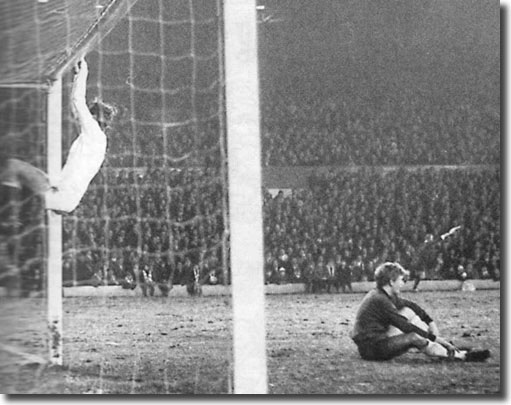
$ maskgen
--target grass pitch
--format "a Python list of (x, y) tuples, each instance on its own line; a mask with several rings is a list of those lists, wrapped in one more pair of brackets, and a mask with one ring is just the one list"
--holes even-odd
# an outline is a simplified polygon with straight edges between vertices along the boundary
[[(2, 393), (69, 394), (224, 394), (232, 391), (231, 349), (232, 313), (229, 297), (209, 296), (200, 298), (178, 297), (81, 297), (64, 299), (64, 367), (51, 367), (38, 364), (31, 355), (45, 357), (45, 301), (37, 298), (23, 299), (2, 298), (0, 345), (0, 389)], [(417, 352), (410, 352), (389, 362), (370, 362), (361, 360), (349, 336), (357, 307), (364, 294), (266, 295), (267, 350), (269, 394), (344, 394), (371, 395), (393, 394), (431, 395), (501, 394), (500, 330), (500, 290), (479, 290), (474, 292), (451, 291), (410, 293), (403, 294), (424, 307), (436, 321), (443, 335), (452, 339), (456, 345), (489, 348), (492, 355), (486, 363), (450, 363), (431, 360)]]

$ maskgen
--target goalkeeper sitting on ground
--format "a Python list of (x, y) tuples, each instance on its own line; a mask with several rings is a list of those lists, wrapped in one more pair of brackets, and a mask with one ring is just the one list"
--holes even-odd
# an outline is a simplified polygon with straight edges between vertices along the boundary
[(416, 348), (428, 356), (436, 358), (463, 361), (485, 361), (490, 355), (489, 350), (464, 350), (457, 348), (451, 343), (439, 335), (438, 329), (432, 318), (414, 302), (401, 298), (399, 294), (409, 274), (400, 264), (393, 262), (386, 262), (377, 267), (375, 271), (376, 288), (367, 293), (358, 310), (353, 331), (351, 336), (357, 347), (362, 358), (366, 360), (388, 360), (403, 354), (412, 348)]
[(16, 159), (9, 159), (1, 177), (1, 183), (6, 186), (18, 188), (27, 187), (34, 193), (44, 196), (45, 209), (68, 213), (73, 211), (78, 205), (92, 180), (98, 172), (104, 160), (107, 143), (105, 132), (116, 113), (116, 109), (109, 105), (96, 101), (88, 108), (86, 101), (86, 87), (88, 72), (88, 67), (83, 57), (74, 68), (74, 77), (71, 97), (72, 109), (79, 126), (79, 135), (72, 144), (65, 164), (58, 178), (50, 180), (45, 172), (27, 163)]

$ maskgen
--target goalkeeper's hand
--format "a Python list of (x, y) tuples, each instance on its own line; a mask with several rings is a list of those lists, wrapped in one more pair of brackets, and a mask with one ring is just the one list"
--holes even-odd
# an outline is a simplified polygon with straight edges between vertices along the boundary
[(73, 113), (79, 120), (84, 118), (80, 118), (81, 116), (88, 115), (89, 110), (86, 104), (86, 92), (88, 72), (88, 67), (84, 57), (81, 57), (75, 65), (73, 69), (74, 75), (72, 89), (71, 93), (71, 97), (73, 108)]
[(76, 63), (73, 68), (73, 71), (74, 75), (78, 75), (80, 73), (83, 75), (87, 76), (88, 72), (88, 67), (84, 57), (82, 56)]
[(437, 336), (435, 342), (436, 342), (440, 344), (448, 350), (451, 351), (455, 351), (456, 349), (456, 347), (450, 342), (445, 339), (445, 338)]

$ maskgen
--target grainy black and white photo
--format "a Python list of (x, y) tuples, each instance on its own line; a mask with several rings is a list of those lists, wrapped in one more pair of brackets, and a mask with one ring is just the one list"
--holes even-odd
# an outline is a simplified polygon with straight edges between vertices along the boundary
[(262, 394), (361, 398), (458, 396), (464, 399), (502, 397), (501, 318), (501, 23), (504, 7), (496, 0), (0, 0), (0, 394), (102, 394), (177, 395)]

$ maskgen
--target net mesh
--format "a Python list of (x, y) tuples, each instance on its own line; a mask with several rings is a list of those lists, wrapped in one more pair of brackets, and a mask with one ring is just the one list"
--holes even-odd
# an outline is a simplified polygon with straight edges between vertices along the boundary
[[(1, 354), (14, 359), (15, 373), (2, 361), (2, 392), (151, 393), (180, 392), (229, 392), (230, 336), (229, 318), (222, 309), (231, 304), (220, 297), (209, 313), (191, 295), (197, 283), (220, 285), (228, 282), (227, 259), (227, 207), (223, 102), (221, 14), (220, 2), (201, 0), (146, 0), (137, 2), (112, 26), (103, 13), (117, 1), (64, 1), (58, 2), (21, 2), (17, 5), (3, 4), (3, 18), (23, 21), (22, 28), (12, 24), (3, 27), (10, 37), (1, 50), (5, 89), (1, 89), (0, 116), (3, 121), (2, 142), (7, 146), (1, 158), (16, 157), (46, 170), (46, 94), (44, 89), (15, 87), (17, 83), (39, 84), (75, 56), (80, 44), (98, 21), (106, 20), (97, 30), (99, 40), (88, 46), (86, 57), (89, 67), (87, 100), (99, 99), (114, 105), (119, 113), (108, 133), (108, 149), (104, 164), (75, 211), (63, 217), (64, 348), (64, 364), (74, 373), (91, 376), (91, 381), (69, 384), (40, 373), (40, 368), (23, 369), (24, 359), (33, 354), (47, 359), (45, 281), (47, 272), (46, 219), (41, 200), (28, 192), (5, 188), (1, 195), (3, 299), (12, 308), (10, 322), (3, 330)], [(70, 111), (71, 75), (68, 68), (63, 75), (63, 163), (78, 129)], [(192, 367), (176, 357), (161, 354), (181, 346), (198, 359)], [(174, 317), (185, 316), (201, 334), (178, 330)], [(218, 370), (218, 378), (205, 383), (199, 378), (203, 369)], [(215, 355), (209, 351), (203, 337), (214, 333), (217, 338)], [(169, 301), (149, 297), (172, 295), (176, 312), (169, 311)], [(26, 310), (26, 325), (14, 327), (15, 319)], [(14, 48), (21, 45), (24, 53), (17, 61)], [(14, 38), (19, 30), (26, 32), (22, 38)], [(21, 347), (13, 348), (12, 341), (18, 339)], [(19, 381), (32, 381), (29, 387)]]
[[(2, 303), (2, 330), (0, 334), (0, 380), (3, 392), (21, 389), (40, 369), (48, 352), (45, 319), (45, 296), (44, 292), (46, 268), (46, 227), (40, 199), (34, 198), (27, 191), (1, 187), (0, 196), (0, 299)], [(2, 129), (2, 162), (7, 156), (19, 158), (38, 166), (44, 164), (45, 142), (45, 128), (39, 120), (43, 116), (45, 107), (44, 98), (36, 89), (0, 89), (0, 120)], [(20, 371), (28, 366), (28, 377)], [(30, 296), (37, 296), (35, 301), (27, 301)]]
[[(89, 79), (100, 84), (90, 95), (114, 103), (120, 111), (118, 123), (109, 136), (109, 148), (104, 167), (75, 213), (64, 220), (64, 239), (65, 269), (71, 272), (64, 275), (65, 282), (75, 283), (95, 277), (109, 284), (124, 279), (128, 270), (138, 266), (141, 271), (154, 267), (154, 262), (163, 261), (163, 273), (173, 272), (188, 257), (193, 265), (206, 260), (221, 264), (223, 224), (223, 188), (221, 151), (219, 94), (218, 27), (216, 4), (209, 1), (199, 5), (186, 1), (174, 2), (170, 10), (156, 1), (137, 4), (89, 57), (92, 66), (97, 65), (96, 76)], [(217, 267), (218, 277), (224, 273)], [(96, 273), (91, 275), (86, 266)], [(156, 278), (169, 278), (166, 274)]]
[(21, 0), (16, 2), (4, 1), (0, 2), (0, 30), (3, 40), (0, 46), (0, 56), (3, 62), (0, 66), (1, 75), (0, 84), (5, 85), (36, 85), (52, 79), (55, 75), (92, 35), (97, 35), (99, 30), (105, 35), (117, 20), (113, 17), (120, 15), (121, 11), (126, 10), (136, 0)]

